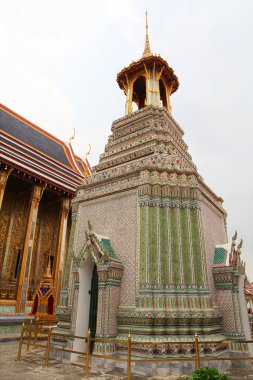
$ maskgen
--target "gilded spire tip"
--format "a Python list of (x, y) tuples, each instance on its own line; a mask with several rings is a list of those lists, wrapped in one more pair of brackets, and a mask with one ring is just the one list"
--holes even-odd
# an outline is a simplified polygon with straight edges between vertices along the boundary
[(146, 56), (152, 55), (152, 53), (150, 47), (148, 31), (148, 15), (146, 10), (146, 29), (145, 46), (143, 54), (143, 57), (148, 57)]
[(48, 262), (46, 271), (46, 275), (51, 276), (51, 260), (49, 255), (48, 258)]

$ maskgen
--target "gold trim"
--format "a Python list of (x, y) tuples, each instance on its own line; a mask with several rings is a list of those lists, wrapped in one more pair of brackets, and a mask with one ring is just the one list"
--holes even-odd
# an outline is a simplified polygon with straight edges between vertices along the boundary
[(11, 172), (13, 169), (9, 167), (8, 166), (6, 170), (1, 170), (0, 173), (0, 211), (1, 209), (1, 208), (4, 196), (5, 190), (9, 176)]
[[(56, 301), (58, 298), (58, 291), (61, 291), (59, 284), (59, 271), (64, 258), (60, 256), (63, 249), (62, 244), (65, 237), (63, 235), (63, 229), (65, 224), (67, 223), (68, 213), (70, 209), (70, 199), (68, 198), (62, 198), (61, 201), (60, 215), (59, 226), (58, 241), (57, 245), (56, 262), (55, 267), (54, 282), (53, 280), (56, 297)], [(66, 225), (65, 234), (66, 235), (67, 230), (67, 226)]]
[(0, 305), (3, 306), (16, 306), (16, 300), (0, 300)]
[[(29, 283), (30, 271), (30, 266), (32, 258), (34, 238), (35, 234), (33, 236), (30, 242), (30, 235), (31, 231), (32, 223), (36, 223), (38, 215), (37, 211), (36, 219), (34, 214), (36, 209), (38, 211), (39, 203), (45, 188), (45, 186), (34, 185), (32, 191), (30, 199), (30, 209), (29, 213), (24, 246), (23, 253), (20, 275), (17, 294), (16, 312), (25, 312), (25, 310), (22, 310), (21, 303), (23, 288), (25, 277), (26, 264), (28, 252), (29, 244), (31, 247), (30, 260), (28, 272), (27, 280)], [(27, 299), (28, 286), (27, 285), (25, 299)], [(26, 306), (26, 300), (25, 303)]]

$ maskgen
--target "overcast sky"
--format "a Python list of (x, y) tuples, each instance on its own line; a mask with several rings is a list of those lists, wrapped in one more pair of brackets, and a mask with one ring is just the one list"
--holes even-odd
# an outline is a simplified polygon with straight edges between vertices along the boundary
[(76, 128), (76, 137), (73, 145), (76, 153), (84, 157), (90, 143), (92, 147), (91, 164), (95, 165), (104, 149), (110, 130), (112, 121), (124, 115), (124, 96), (116, 82), (116, 74), (133, 60), (139, 59), (143, 52), (145, 33), (145, 10), (148, 9), (151, 50), (166, 59), (179, 78), (180, 88), (171, 98), (173, 116), (185, 132), (184, 139), (205, 182), (225, 201), (224, 206), (228, 213), (228, 237), (230, 242), (234, 229), (238, 230), (238, 239), (243, 237), (242, 259), (246, 260), (248, 276), (253, 280), (253, 151), (252, 147), (253, 127), (252, 101), (253, 81), (253, 0), (104, 0), (99, 1), (75, 0), (70, 1), (62, 0), (0, 0), (0, 102), (66, 142)]

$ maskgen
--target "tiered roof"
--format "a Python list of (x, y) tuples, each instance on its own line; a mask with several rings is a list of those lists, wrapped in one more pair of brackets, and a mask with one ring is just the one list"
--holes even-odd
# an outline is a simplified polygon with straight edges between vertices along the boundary
[(46, 183), (52, 188), (74, 195), (76, 187), (80, 185), (83, 181), (85, 176), (89, 175), (91, 170), (88, 162), (84, 162), (81, 158), (75, 155), (70, 143), (65, 143), (9, 109), (0, 103), (0, 163), (8, 165), (15, 169), (16, 175), (27, 175)]

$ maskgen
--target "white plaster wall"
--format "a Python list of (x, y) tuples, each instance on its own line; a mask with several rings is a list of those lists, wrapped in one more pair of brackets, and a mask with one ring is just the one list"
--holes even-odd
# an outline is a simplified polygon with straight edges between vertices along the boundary
[[(79, 288), (78, 303), (76, 324), (76, 328), (75, 335), (79, 336), (83, 336), (87, 337), (88, 333), (89, 316), (90, 306), (90, 296), (89, 292), (91, 289), (91, 283), (94, 264), (92, 260), (90, 255), (88, 255), (87, 260), (81, 264), (79, 271), (79, 282), (80, 280)], [(75, 339), (73, 347), (74, 350), (82, 352), (86, 352), (86, 344), (84, 340), (79, 339)], [(71, 361), (75, 361), (79, 354), (71, 354)]]

